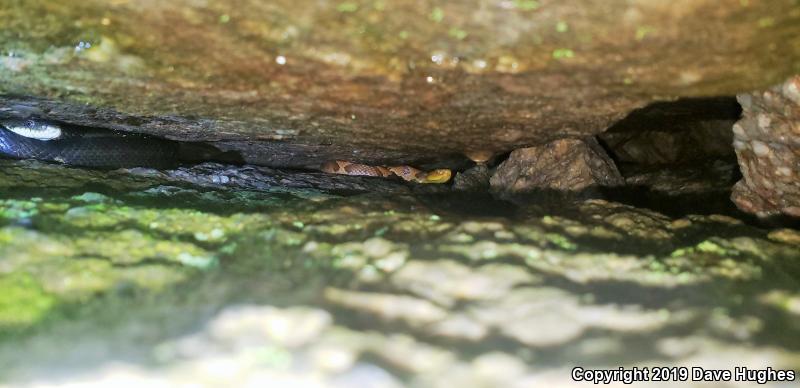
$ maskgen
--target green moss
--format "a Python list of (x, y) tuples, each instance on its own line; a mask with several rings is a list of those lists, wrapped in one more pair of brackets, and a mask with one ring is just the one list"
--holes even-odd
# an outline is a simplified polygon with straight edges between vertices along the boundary
[(706, 240), (696, 245), (696, 248), (698, 252), (713, 253), (722, 256), (730, 255), (734, 255), (738, 253), (737, 251), (731, 250), (726, 249), (714, 242), (709, 240)]
[(773, 27), (775, 24), (775, 19), (772, 17), (763, 17), (758, 20), (758, 27), (761, 28), (766, 28)]
[(540, 7), (540, 3), (538, 1), (534, 0), (514, 0), (513, 3), (514, 7), (521, 10), (525, 10), (525, 11), (538, 9)]
[[(531, 323), (544, 316), (562, 314), (585, 325), (602, 340), (632, 336), (637, 344), (651, 330), (658, 335), (664, 327), (699, 336), (717, 328), (702, 322), (709, 305), (725, 308), (719, 315), (734, 324), (744, 307), (758, 313), (770, 327), (777, 327), (797, 317), (798, 293), (786, 291), (771, 297), (770, 291), (795, 290), (798, 277), (796, 245), (765, 240), (766, 232), (756, 227), (713, 222), (701, 215), (686, 224), (653, 212), (598, 200), (541, 217), (479, 217), (431, 206), (434, 199), (376, 194), (342, 197), (292, 191), (256, 193), (226, 189), (176, 187), (160, 181), (132, 182), (126, 174), (55, 168), (62, 177), (41, 175), (32, 167), (25, 178), (36, 177), (41, 199), (1, 199), (0, 209), (10, 209), (9, 218), (37, 210), (32, 222), (0, 229), (0, 330), (25, 329), (45, 321), (47, 330), (1, 337), (0, 365), (18, 356), (10, 353), (33, 340), (43, 344), (42, 352), (55, 353), (50, 346), (86, 339), (101, 342), (125, 339), (152, 350), (166, 339), (183, 341), (187, 326), (193, 330), (212, 313), (232, 304), (297, 306), (322, 304), (336, 314), (335, 325), (352, 313), (320, 298), (326, 288), (340, 288), (369, 296), (357, 333), (406, 330), (372, 317), (370, 311), (391, 311), (399, 319), (414, 319), (421, 311), (391, 303), (396, 294), (416, 302), (434, 302), (447, 318), (476, 317), (495, 329), (530, 314)], [(267, 346), (246, 359), (252, 365), (280, 368), (293, 365), (294, 349)], [(541, 288), (559, 289), (557, 299), (518, 298), (507, 310), (494, 309), (517, 292), (536, 294)], [(0, 169), (0, 184), (10, 188), (26, 179), (14, 180), (13, 167)], [(446, 339), (457, 353), (463, 340), (456, 334)], [(399, 276), (420, 263), (427, 269), (412, 276)], [(249, 325), (227, 327), (234, 333), (249, 333)], [(41, 184), (51, 181), (66, 185), (67, 191)], [(512, 289), (494, 286), (518, 277)], [(413, 329), (426, 337), (430, 333), (428, 324)], [(256, 330), (266, 324), (247, 315)], [(654, 314), (666, 326), (648, 324)], [(20, 362), (38, 361), (38, 355), (27, 355)], [(38, 335), (52, 331), (59, 341)], [(523, 322), (520, 333), (529, 333), (530, 324)], [(60, 330), (80, 334), (74, 340)], [(512, 332), (497, 331), (500, 337)]]
[(41, 321), (54, 306), (56, 302), (55, 298), (43, 291), (42, 286), (30, 276), (23, 273), (15, 273), (13, 274), (0, 276), (0, 312), (0, 331), (29, 327)]
[(644, 40), (646, 37), (656, 31), (655, 27), (649, 26), (639, 26), (636, 30), (635, 35), (635, 39), (638, 41)]
[(80, 255), (109, 258), (115, 264), (131, 265), (148, 260), (154, 260), (177, 263), (198, 268), (208, 268), (215, 265), (216, 259), (212, 254), (197, 246), (184, 242), (168, 240), (159, 240), (135, 230), (124, 230), (119, 232), (98, 234), (87, 233), (86, 237), (74, 238), (72, 241)]
[(444, 12), (443, 8), (435, 7), (431, 12), (429, 16), (430, 20), (435, 21), (433, 22), (439, 23), (443, 21), (444, 17)]
[(577, 245), (572, 242), (566, 237), (562, 235), (553, 233), (548, 233), (544, 236), (549, 242), (557, 246), (562, 249), (567, 250), (573, 250), (577, 249)]
[(345, 13), (351, 13), (355, 12), (359, 9), (359, 5), (357, 3), (353, 2), (343, 2), (339, 4), (338, 4), (336, 8), (338, 12)]
[(459, 40), (463, 40), (464, 39), (468, 36), (468, 32), (457, 27), (451, 27), (448, 33), (450, 36), (455, 38)]
[(576, 55), (575, 54), (573, 50), (568, 48), (558, 48), (554, 50), (553, 49), (552, 56), (554, 59), (565, 59), (572, 58)]
[(740, 255), (738, 251), (734, 249), (729, 249), (722, 246), (717, 242), (710, 240), (705, 240), (692, 247), (685, 247), (674, 250), (670, 255), (672, 258), (687, 256), (691, 256), (697, 253), (713, 254), (714, 255), (723, 257)]
[(38, 214), (38, 205), (35, 201), (13, 200), (0, 200), (0, 217), (9, 220), (14, 220), (33, 217), (32, 216)]

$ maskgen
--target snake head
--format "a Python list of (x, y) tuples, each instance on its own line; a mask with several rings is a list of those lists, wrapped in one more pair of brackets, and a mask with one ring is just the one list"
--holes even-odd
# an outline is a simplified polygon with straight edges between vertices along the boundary
[(42, 141), (54, 140), (62, 136), (62, 131), (59, 125), (50, 121), (34, 119), (4, 119), (0, 121), (0, 125), (10, 131), (24, 137)]
[(422, 183), (445, 183), (451, 179), (452, 173), (450, 169), (436, 169), (428, 172), (424, 179), (423, 178)]

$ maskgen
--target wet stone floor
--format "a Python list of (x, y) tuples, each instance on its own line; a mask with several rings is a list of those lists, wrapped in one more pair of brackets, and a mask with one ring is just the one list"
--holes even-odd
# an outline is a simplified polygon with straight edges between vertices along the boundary
[[(725, 215), (668, 215), (607, 200), (583, 200), (551, 211), (538, 207), (514, 208), (482, 198), (407, 192), (340, 195), (312, 188), (248, 188), (206, 185), (141, 172), (80, 170), (32, 162), (1, 161), (0, 172), (0, 385), (10, 386), (57, 386), (68, 383), (105, 385), (123, 381), (150, 386), (198, 385), (209, 386), (387, 387), (475, 387), (592, 386), (570, 379), (572, 367), (596, 368), (678, 366), (730, 369), (736, 366), (800, 369), (800, 232), (790, 228), (764, 226)], [(742, 383), (686, 383), (690, 386), (749, 386)]]

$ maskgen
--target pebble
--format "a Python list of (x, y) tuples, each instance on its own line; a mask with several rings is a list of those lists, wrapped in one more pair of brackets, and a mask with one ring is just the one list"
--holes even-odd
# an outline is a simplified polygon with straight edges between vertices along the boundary
[(800, 245), (800, 231), (795, 230), (791, 229), (778, 229), (770, 232), (767, 237), (771, 240), (784, 243), (795, 245)]
[(752, 147), (754, 152), (757, 156), (762, 157), (767, 155), (771, 152), (770, 151), (769, 147), (764, 143), (760, 141), (756, 140), (752, 141)]

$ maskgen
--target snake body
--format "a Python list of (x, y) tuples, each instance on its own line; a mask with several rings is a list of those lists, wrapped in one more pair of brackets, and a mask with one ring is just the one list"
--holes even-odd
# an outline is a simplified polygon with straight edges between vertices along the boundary
[(325, 162), (321, 167), (321, 171), (331, 173), (347, 175), (362, 176), (387, 177), (396, 176), (407, 181), (421, 183), (445, 183), (450, 179), (452, 172), (448, 169), (437, 169), (429, 171), (423, 171), (407, 165), (386, 167), (387, 166), (374, 166), (349, 162), (340, 160)]
[[(105, 168), (149, 167), (158, 168), (167, 168), (177, 166), (179, 159), (179, 146), (178, 142), (138, 134), (102, 129), (93, 129), (38, 119), (0, 119), (0, 156), (22, 159), (35, 159), (79, 166)], [(323, 172), (350, 175), (384, 177), (397, 176), (407, 181), (421, 183), (446, 183), (451, 177), (451, 171), (447, 169), (437, 169), (429, 171), (423, 171), (407, 165), (395, 166), (374, 166), (338, 160), (325, 163), (321, 168)]]
[(33, 119), (0, 119), (0, 155), (18, 159), (35, 159), (86, 167), (109, 168), (143, 167), (164, 168), (175, 166), (178, 161), (178, 142), (137, 134), (109, 130), (93, 129), (58, 123), (47, 120)]

